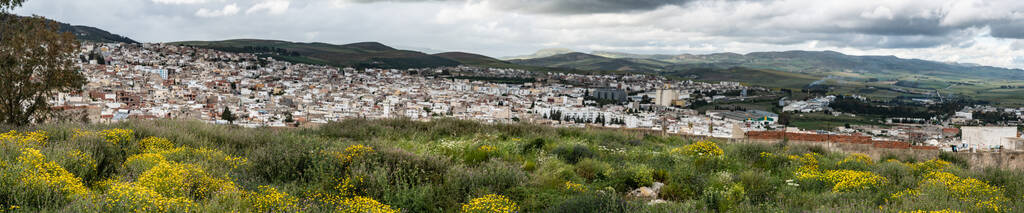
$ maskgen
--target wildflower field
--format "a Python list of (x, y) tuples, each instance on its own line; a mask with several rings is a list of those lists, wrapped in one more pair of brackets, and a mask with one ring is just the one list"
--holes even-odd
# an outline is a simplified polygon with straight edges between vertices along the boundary
[[(697, 140), (627, 131), (543, 127), (529, 124), (488, 125), (470, 121), (446, 120), (423, 122), (396, 120), (351, 120), (310, 128), (286, 129), (250, 129), (188, 121), (160, 120), (101, 125), (55, 124), (21, 128), (0, 128), (0, 212), (455, 212), (1024, 212), (1024, 174), (1018, 171), (972, 168), (954, 155), (942, 155), (937, 159), (916, 159), (895, 154), (878, 159), (859, 154), (830, 153), (818, 147), (777, 144), (749, 144), (710, 140)], [(658, 188), (652, 197), (633, 196), (632, 191), (642, 187)]]

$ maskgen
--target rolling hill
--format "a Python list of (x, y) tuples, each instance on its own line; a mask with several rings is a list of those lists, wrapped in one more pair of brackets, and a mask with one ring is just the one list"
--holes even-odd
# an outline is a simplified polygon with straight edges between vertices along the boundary
[(529, 59), (520, 59), (510, 60), (511, 63), (534, 66), (549, 67), (597, 71), (614, 71), (644, 73), (658, 73), (664, 71), (666, 67), (673, 65), (670, 63), (656, 60), (632, 58), (611, 58), (590, 54), (575, 52), (560, 54), (546, 57)]
[(64, 32), (70, 32), (75, 35), (77, 39), (85, 41), (99, 42), (104, 43), (128, 43), (133, 44), (140, 43), (127, 37), (111, 33), (107, 31), (97, 28), (93, 27), (76, 25), (72, 25), (64, 23), (59, 23), (59, 31)]
[(743, 67), (761, 69), (769, 69), (823, 76), (845, 73), (852, 76), (858, 76), (864, 78), (879, 78), (894, 79), (909, 78), (920, 76), (951, 80), (970, 79), (1024, 80), (1024, 70), (966, 64), (938, 62), (916, 59), (906, 59), (893, 56), (854, 56), (832, 51), (786, 51), (782, 52), (753, 52), (748, 54), (722, 53), (699, 55), (685, 54), (672, 56), (668, 55), (644, 55), (623, 53), (601, 52), (595, 54), (613, 58), (627, 59), (648, 59), (662, 61), (690, 67), (697, 66), (722, 68)]
[(391, 68), (398, 69), (432, 67), (453, 66), (460, 65), (458, 61), (439, 56), (414, 51), (400, 50), (375, 42), (365, 42), (339, 45), (323, 43), (302, 43), (272, 40), (239, 39), (235, 40), (213, 41), (195, 41), (175, 42), (171, 44), (176, 44), (214, 49), (228, 52), (245, 53), (253, 53), (272, 57), (276, 59), (298, 63), (303, 63), (362, 68), (374, 67), (379, 68)]

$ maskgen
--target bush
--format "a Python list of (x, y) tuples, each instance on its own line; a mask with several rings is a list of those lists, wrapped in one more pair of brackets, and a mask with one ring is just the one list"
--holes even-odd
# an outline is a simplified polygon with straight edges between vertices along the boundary
[(575, 165), (575, 171), (579, 176), (591, 181), (608, 177), (611, 166), (607, 163), (596, 160), (590, 158), (586, 158), (579, 162)]
[(524, 144), (521, 153), (528, 153), (533, 151), (540, 150), (545, 146), (546, 142), (546, 140), (542, 138), (536, 138), (534, 139), (529, 141), (528, 143)]
[(637, 165), (627, 165), (623, 168), (612, 173), (612, 179), (615, 189), (619, 191), (626, 191), (645, 186), (650, 186), (654, 181), (653, 174), (654, 170), (643, 164)]
[(498, 156), (500, 153), (498, 149), (494, 146), (488, 145), (478, 145), (474, 146), (470, 146), (465, 150), (464, 161), (468, 164), (474, 165), (483, 162), (487, 161), (494, 157)]
[(738, 173), (737, 182), (741, 184), (746, 190), (748, 198), (755, 204), (768, 203), (776, 198), (777, 187), (785, 184), (777, 179), (773, 178), (768, 174), (764, 172), (756, 170), (749, 170)]
[(552, 153), (558, 155), (559, 158), (571, 164), (576, 164), (580, 160), (586, 158), (591, 158), (594, 156), (594, 152), (588, 147), (584, 145), (576, 144), (578, 145), (566, 146), (564, 145), (559, 147), (552, 151)]

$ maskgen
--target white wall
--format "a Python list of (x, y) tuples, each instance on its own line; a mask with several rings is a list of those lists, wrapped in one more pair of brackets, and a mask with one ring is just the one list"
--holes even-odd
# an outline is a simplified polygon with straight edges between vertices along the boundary
[(1008, 148), (1013, 148), (1009, 138), (1017, 138), (1017, 127), (962, 127), (962, 140), (972, 148), (983, 150), (989, 149), (991, 147), (1002, 145)]

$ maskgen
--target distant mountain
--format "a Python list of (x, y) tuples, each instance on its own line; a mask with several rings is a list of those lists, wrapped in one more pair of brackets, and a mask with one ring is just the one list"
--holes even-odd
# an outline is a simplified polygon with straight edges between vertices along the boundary
[(694, 68), (708, 68), (727, 69), (735, 67), (744, 67), (754, 69), (768, 69), (819, 76), (838, 75), (866, 78), (884, 78), (891, 79), (912, 78), (922, 76), (935, 79), (948, 79), (952, 80), (975, 79), (1024, 80), (1024, 70), (966, 64), (937, 62), (917, 59), (904, 59), (893, 56), (854, 56), (832, 51), (786, 51), (784, 52), (755, 52), (747, 54), (723, 53), (700, 55), (687, 54), (677, 55), (650, 55), (608, 52), (596, 52), (592, 54), (574, 53), (576, 55), (558, 55), (522, 60), (511, 60), (512, 63), (589, 70), (648, 71), (660, 71), (664, 72), (687, 71)]
[(432, 67), (453, 66), (460, 65), (458, 61), (439, 56), (427, 54), (420, 52), (396, 49), (377, 42), (365, 42), (339, 45), (323, 43), (302, 43), (272, 40), (238, 39), (236, 40), (212, 41), (188, 41), (171, 43), (219, 50), (228, 52), (245, 53), (254, 53), (296, 63), (302, 63), (361, 68), (393, 68), (398, 69)]
[(492, 67), (497, 66), (505, 66), (512, 65), (511, 63), (490, 57), (482, 55), (470, 53), (460, 52), (445, 52), (443, 53), (434, 54), (434, 56), (440, 57), (459, 62), (461, 64), (467, 65), (482, 66), (486, 67), (488, 66)]
[(574, 52), (572, 50), (563, 48), (550, 48), (548, 49), (543, 49), (539, 50), (533, 54), (529, 55), (515, 56), (507, 57), (501, 58), (505, 60), (529, 59), (541, 58), (546, 57), (563, 54)]
[(656, 60), (633, 58), (611, 58), (590, 54), (574, 52), (539, 58), (527, 59), (517, 59), (508, 61), (517, 64), (535, 66), (562, 68), (595, 71), (613, 71), (636, 72), (648, 73), (664, 71), (666, 67), (671, 66), (671, 63)]

